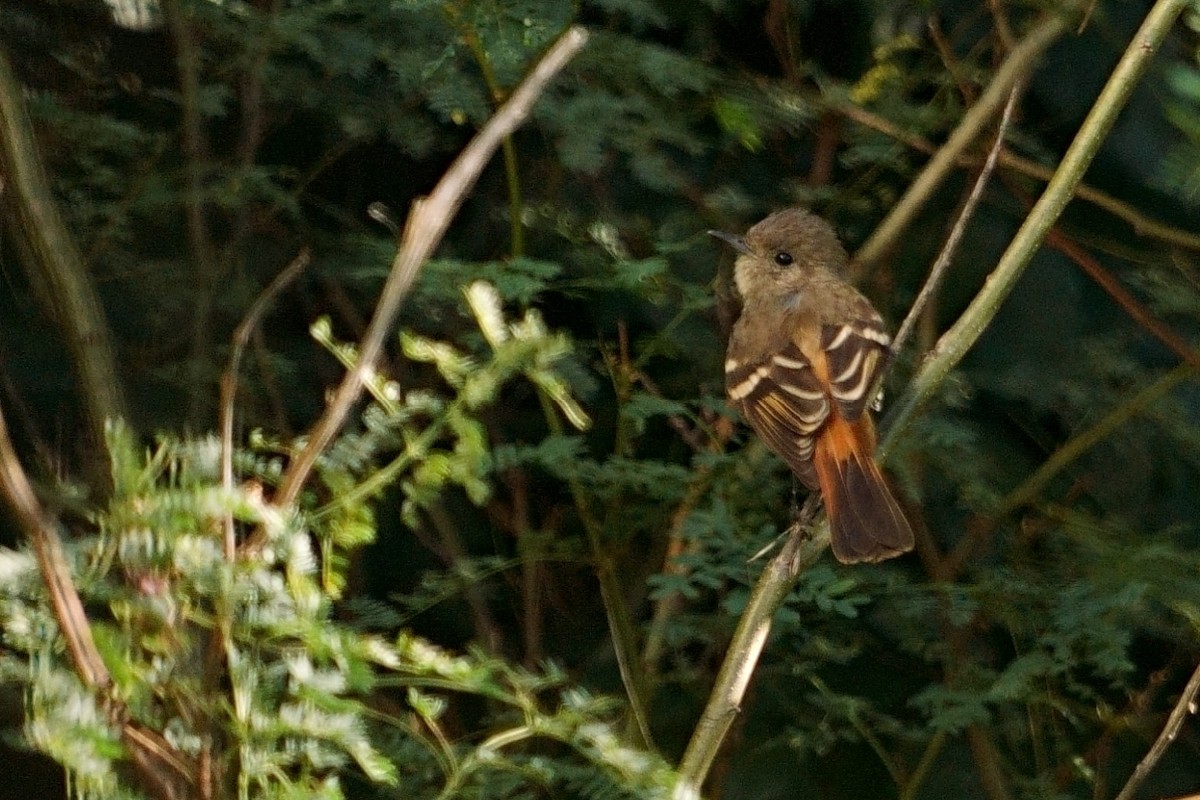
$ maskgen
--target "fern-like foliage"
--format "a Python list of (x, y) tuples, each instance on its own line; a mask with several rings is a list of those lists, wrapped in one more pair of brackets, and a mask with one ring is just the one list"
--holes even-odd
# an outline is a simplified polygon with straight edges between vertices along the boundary
[[(111, 695), (132, 722), (162, 733), (180, 755), (205, 767), (221, 790), (245, 798), (342, 797), (348, 774), (405, 796), (478, 796), (500, 774), (510, 782), (606, 784), (617, 794), (664, 795), (671, 773), (657, 757), (627, 748), (610, 726), (615, 705), (568, 684), (552, 665), (538, 673), (522, 671), (477, 650), (456, 656), (407, 631), (394, 641), (341, 624), (331, 615), (344, 584), (346, 558), (375, 536), (369, 502), (388, 485), (401, 484), (412, 514), (455, 484), (477, 502), (487, 500), (490, 462), (486, 437), (474, 413), (492, 401), (505, 383), (522, 374), (576, 425), (588, 420), (553, 367), (568, 348), (532, 311), (516, 322), (506, 321), (495, 289), (478, 281), (465, 291), (487, 350), (472, 356), (447, 343), (405, 334), (405, 349), (412, 358), (436, 365), (448, 392), (404, 391), (379, 375), (360, 432), (345, 435), (321, 462), (320, 485), (332, 500), (297, 509), (271, 505), (268, 488), (281, 469), (265, 442), (238, 455), (245, 479), (235, 487), (222, 487), (218, 471), (220, 444), (213, 438), (182, 440), (165, 437), (145, 451), (122, 424), (111, 424), (107, 441), (113, 488), (110, 501), (92, 515), (92, 532), (72, 539), (71, 566), (82, 598), (94, 611), (90, 627), (113, 679)], [(5, 677), (28, 684), (28, 740), (65, 766), (80, 797), (137, 797), (120, 778), (124, 753), (116, 721), (71, 672), (35, 560), (26, 551), (0, 551), (0, 625), (9, 648), (2, 662)], [(488, 705), (491, 732), (479, 742), (453, 742), (442, 717), (455, 697), (472, 694)], [(257, 531), (263, 544), (252, 556), (226, 557), (221, 533), (229, 520), (241, 531)], [(356, 358), (353, 348), (332, 342), (324, 324), (313, 333), (350, 366)], [(548, 740), (567, 748), (551, 756), (531, 755)], [(380, 469), (370, 465), (377, 452), (401, 453)], [(563, 776), (549, 764), (575, 764)]]

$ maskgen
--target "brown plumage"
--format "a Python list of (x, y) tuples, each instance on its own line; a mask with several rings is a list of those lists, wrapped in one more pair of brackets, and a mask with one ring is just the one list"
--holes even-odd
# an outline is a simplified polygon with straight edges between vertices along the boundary
[(900, 555), (913, 547), (913, 533), (874, 460), (874, 430), (868, 409), (872, 385), (891, 341), (880, 317), (866, 298), (842, 279), (848, 258), (830, 225), (801, 208), (778, 211), (752, 227), (744, 237), (712, 231), (739, 251), (734, 279), (745, 304), (731, 334), (725, 367), (727, 394), (756, 432), (810, 490), (821, 490), (830, 521), (832, 551), (844, 563), (874, 562)]

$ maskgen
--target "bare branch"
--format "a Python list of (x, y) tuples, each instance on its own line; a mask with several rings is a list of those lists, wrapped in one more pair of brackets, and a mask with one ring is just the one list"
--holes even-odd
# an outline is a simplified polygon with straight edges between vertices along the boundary
[(1047, 232), (1061, 214), (1153, 55), (1187, 2), (1183, 0), (1158, 0), (1132, 39), (1063, 158), (1059, 168), (974, 300), (928, 355), (904, 395), (883, 426), (886, 432), (880, 443), (880, 456), (887, 452), (927, 398), (931, 396), (981, 335), (1042, 243)]
[(1144, 757), (1140, 760), (1133, 773), (1117, 796), (1115, 800), (1131, 800), (1142, 782), (1177, 736), (1188, 715), (1196, 713), (1197, 696), (1200, 692), (1200, 664), (1194, 671), (1179, 699), (1169, 715), (1166, 723), (1156, 740)]
[(311, 430), (306, 444), (287, 470), (275, 499), (277, 505), (286, 506), (295, 502), (317, 459), (341, 428), (352, 406), (360, 396), (365, 382), (374, 370), (402, 303), (425, 261), (438, 245), (467, 193), (500, 143), (526, 119), (536, 101), (551, 80), (586, 43), (588, 33), (577, 25), (569, 29), (550, 49), (525, 80), (461, 153), (428, 197), (417, 200), (411, 210), (401, 243), (372, 319), (360, 345), (358, 362), (346, 375), (322, 417)]
[(955, 253), (968, 223), (973, 214), (996, 165), (1016, 103), (1022, 91), (1022, 86), (1019, 82), (1011, 91), (999, 124), (996, 137), (978, 177), (954, 225), (925, 282), (893, 340), (892, 354), (900, 352), (933, 294), (937, 291)]
[(43, 509), (15, 452), (4, 417), (0, 411), (0, 492), (33, 547), (42, 577), (50, 596), (51, 606), (73, 667), (83, 685), (93, 692), (113, 723), (120, 725), (122, 739), (136, 768), (139, 778), (153, 796), (166, 800), (184, 800), (194, 796), (195, 772), (194, 767), (157, 733), (144, 729), (126, 718), (126, 709), (112, 694), (111, 676), (98, 650), (80, 597), (74, 584), (55, 520)]
[[(233, 452), (233, 421), (239, 369), (242, 356), (252, 334), (271, 302), (309, 263), (311, 255), (309, 248), (304, 247), (291, 263), (273, 279), (257, 298), (236, 330), (233, 337), (233, 345), (228, 366), (221, 379), (220, 389), (221, 393), (220, 423), (221, 439), (221, 469), (222, 487), (227, 492), (232, 491), (233, 481), (232, 456)], [(236, 552), (235, 530), (231, 513), (227, 514), (224, 522), (225, 534), (224, 544), (226, 557), (232, 559)]]
[(952, 168), (957, 160), (1002, 106), (1013, 87), (1027, 76), (1042, 53), (1066, 31), (1066, 21), (1052, 12), (1046, 16), (1011, 52), (975, 105), (971, 107), (944, 145), (939, 149), (871, 236), (855, 254), (854, 259), (860, 266), (871, 264), (883, 255), (921, 209)]
[(59, 537), (56, 530), (56, 522), (42, 507), (16, 454), (2, 413), (0, 413), (0, 492), (34, 548), (42, 576), (49, 592), (52, 606), (75, 670), (84, 684), (90, 688), (106, 688), (111, 682), (110, 675), (98, 651), (80, 598), (74, 586)]
[(673, 792), (673, 800), (698, 800), (705, 779), (729, 728), (736, 717), (771, 630), (774, 615), (794, 585), (800, 573), (816, 561), (828, 546), (829, 526), (823, 519), (816, 525), (811, 524), (819, 508), (819, 496), (815, 492), (806, 503), (797, 521), (789, 530), (788, 539), (778, 554), (769, 562), (755, 585), (737, 626), (706, 706), (689, 742), (679, 767), (679, 777)]

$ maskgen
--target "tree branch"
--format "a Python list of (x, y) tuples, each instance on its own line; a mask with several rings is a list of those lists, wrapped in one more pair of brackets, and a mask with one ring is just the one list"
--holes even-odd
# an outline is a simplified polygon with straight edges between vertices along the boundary
[(343, 379), (325, 413), (310, 432), (307, 444), (290, 464), (274, 501), (282, 507), (293, 504), (320, 455), (341, 428), (352, 406), (360, 396), (365, 380), (373, 371), (402, 304), (425, 261), (437, 246), (468, 191), (473, 185), (497, 146), (526, 119), (537, 99), (551, 80), (586, 43), (587, 33), (581, 26), (571, 28), (556, 42), (504, 105), (472, 140), (450, 167), (429, 196), (413, 203), (401, 243), (374, 314), (359, 348), (359, 360)]
[(126, 417), (109, 329), (102, 306), (77, 245), (69, 231), (52, 194), (36, 144), (21, 87), (5, 54), (0, 50), (0, 186), (4, 193), (4, 209), (13, 223), (6, 226), (19, 246), (32, 290), (61, 332), (73, 360), (93, 443), (103, 443), (106, 420)]
[(903, 347), (930, 299), (937, 290), (956, 251), (961, 238), (991, 176), (1002, 148), (1016, 103), (1021, 93), (1021, 84), (1017, 83), (1011, 90), (1000, 120), (995, 140), (971, 191), (924, 284), (892, 342), (891, 353), (898, 353)]
[(680, 764), (673, 800), (697, 800), (701, 795), (701, 788), (727, 732), (738, 712), (770, 632), (774, 614), (792, 589), (801, 571), (812, 565), (829, 545), (829, 526), (824, 520), (812, 528), (808, 527), (819, 508), (815, 492), (789, 531), (788, 539), (778, 554), (769, 562), (755, 585), (737, 626), (706, 706), (690, 740)]
[(854, 255), (854, 262), (861, 268), (877, 261), (895, 242), (953, 168), (956, 162), (1000, 109), (1014, 87), (1030, 73), (1037, 59), (1068, 27), (1064, 18), (1051, 12), (1013, 49), (975, 105), (969, 109), (947, 141), (934, 155), (905, 193), (868, 239)]
[(1142, 782), (1177, 736), (1188, 715), (1196, 713), (1197, 696), (1200, 695), (1200, 666), (1197, 666), (1180, 697), (1173, 708), (1164, 727), (1146, 755), (1141, 759), (1125, 785), (1114, 800), (1131, 800)]
[[(882, 458), (918, 408), (973, 343), (993, 316), (1043, 236), (1065, 205), (1148, 61), (1187, 0), (1160, 0), (1151, 11), (1105, 87), (1047, 189), (991, 277), (962, 318), (944, 336), (915, 378), (893, 418), (879, 452)], [(821, 523), (813, 538), (805, 540), (794, 526), (786, 544), (763, 572), (743, 613), (705, 709), (682, 759), (673, 798), (680, 800), (699, 798), (703, 781), (739, 706), (767, 639), (774, 614), (792, 588), (801, 569), (814, 562), (828, 544), (828, 526)], [(899, 204), (856, 256), (861, 263), (877, 259), (904, 227), (961, 154), (1029, 70), (1033, 59), (1066, 30), (1064, 20), (1049, 16), (1015, 48), (980, 99)]]
[[(1075, 188), (1075, 197), (1091, 203), (1128, 223), (1137, 235), (1156, 239), (1165, 243), (1193, 250), (1200, 250), (1200, 234), (1174, 227), (1147, 216), (1131, 204), (1082, 182)], [(836, 112), (863, 126), (879, 132), (915, 150), (929, 154), (935, 153), (938, 147), (927, 138), (904, 130), (885, 118), (858, 106), (845, 103), (832, 106)], [(1053, 176), (1053, 169), (1003, 148), (999, 155), (999, 165), (1023, 176), (1047, 183)], [(961, 167), (978, 167), (982, 162), (977, 157), (963, 153), (954, 162)]]
[(57, 522), (43, 509), (17, 456), (8, 432), (6, 421), (0, 411), (0, 492), (34, 549), (42, 576), (47, 588), (56, 619), (63, 635), (71, 662), (84, 685), (90, 688), (106, 688), (111, 682), (111, 678), (95, 644), (81, 600), (74, 586), (56, 529)]
[(1059, 168), (980, 291), (958, 321), (943, 335), (914, 378), (908, 390), (885, 422), (879, 455), (884, 456), (914, 417), (917, 410), (940, 385), (989, 324), (1069, 200), (1152, 56), (1188, 0), (1158, 0), (1129, 45), (1063, 158)]
[(16, 518), (21, 529), (32, 545), (55, 618), (73, 668), (83, 686), (91, 690), (112, 724), (120, 726), (121, 738), (142, 784), (160, 800), (189, 800), (196, 797), (197, 768), (157, 733), (142, 727), (127, 718), (127, 711), (121, 701), (113, 696), (111, 675), (98, 650), (80, 597), (74, 583), (55, 521), (40, 505), (12, 444), (4, 417), (0, 410), (0, 494)]

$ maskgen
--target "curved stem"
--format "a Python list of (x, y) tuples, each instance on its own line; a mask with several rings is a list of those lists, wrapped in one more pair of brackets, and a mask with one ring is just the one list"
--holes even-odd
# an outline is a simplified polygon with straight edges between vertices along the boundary
[(860, 267), (877, 261), (893, 244), (912, 220), (926, 205), (929, 198), (953, 168), (965, 150), (976, 140), (983, 129), (1002, 107), (1014, 86), (1028, 75), (1037, 59), (1067, 28), (1066, 20), (1056, 14), (1050, 14), (1014, 48), (977, 102), (969, 109), (947, 141), (934, 155), (906, 192), (855, 255), (854, 260)]
[(1148, 63), (1188, 0), (1158, 0), (1133, 38), (1065, 155), (1059, 168), (978, 294), (960, 318), (941, 338), (924, 362), (907, 391), (886, 421), (879, 451), (882, 459), (914, 417), (917, 410), (941, 384), (986, 328), (1041, 244), (1047, 232), (1061, 214)]
[[(415, 202), (408, 219), (400, 248), (394, 260), (374, 314), (360, 346), (358, 364), (347, 373), (324, 414), (311, 431), (306, 446), (292, 463), (284, 477), (275, 502), (285, 507), (294, 503), (320, 455), (339, 431), (369, 376), (373, 373), (401, 306), (425, 261), (439, 243), (465, 196), (500, 143), (527, 118), (535, 102), (550, 81), (584, 45), (588, 37), (585, 29), (577, 26), (569, 29), (550, 49), (525, 80), (461, 153), (428, 197)], [(248, 544), (248, 549), (254, 549), (262, 544), (262, 536), (255, 536)]]
[[(221, 477), (223, 490), (233, 492), (233, 436), (235, 404), (240, 364), (245, 349), (253, 332), (272, 301), (307, 265), (311, 257), (311, 251), (305, 246), (291, 263), (270, 282), (250, 307), (234, 334), (229, 363), (220, 381), (220, 395)], [(224, 522), (225, 534), (224, 546), (226, 559), (234, 559), (236, 548), (235, 534), (232, 513), (226, 513)]]

